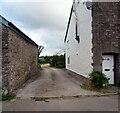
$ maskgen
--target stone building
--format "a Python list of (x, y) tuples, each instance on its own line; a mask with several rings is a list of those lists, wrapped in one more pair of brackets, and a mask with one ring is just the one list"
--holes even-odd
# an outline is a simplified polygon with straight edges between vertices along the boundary
[(1, 16), (0, 17), (0, 26), (1, 34), (0, 38), (2, 39), (2, 42), (0, 42), (2, 46), (2, 66), (2, 82), (3, 88), (7, 89), (10, 92), (18, 88), (27, 80), (32, 76), (34, 76), (38, 71), (37, 63), (38, 59), (38, 45), (33, 41), (19, 29), (13, 24)]
[(65, 37), (66, 64), (66, 68), (86, 78), (88, 78), (88, 74), (92, 72), (93, 70), (100, 71), (107, 75), (108, 78), (110, 78), (109, 83), (115, 85), (120, 84), (120, 12), (120, 2), (92, 2), (81, 0), (73, 0), (73, 4), (71, 10)]

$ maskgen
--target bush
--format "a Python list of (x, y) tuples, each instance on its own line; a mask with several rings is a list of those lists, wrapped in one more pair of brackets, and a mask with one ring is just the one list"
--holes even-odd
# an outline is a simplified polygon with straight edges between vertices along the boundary
[(93, 71), (93, 72), (89, 74), (90, 80), (91, 78), (92, 84), (96, 87), (100, 87), (107, 86), (109, 82), (109, 80), (106, 76), (106, 75), (101, 72), (97, 71)]
[(45, 59), (43, 58), (38, 58), (38, 64), (46, 64), (47, 63)]
[(63, 62), (58, 62), (57, 66), (55, 67), (58, 68), (65, 68), (65, 63)]
[(65, 68), (65, 55), (54, 55), (51, 57), (50, 64), (52, 67), (61, 68)]

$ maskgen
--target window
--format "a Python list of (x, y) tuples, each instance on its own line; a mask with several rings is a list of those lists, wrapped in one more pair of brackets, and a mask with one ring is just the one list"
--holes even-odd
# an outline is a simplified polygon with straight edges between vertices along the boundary
[(69, 49), (69, 39), (67, 42), (67, 49)]
[(70, 64), (70, 57), (67, 57), (67, 63)]

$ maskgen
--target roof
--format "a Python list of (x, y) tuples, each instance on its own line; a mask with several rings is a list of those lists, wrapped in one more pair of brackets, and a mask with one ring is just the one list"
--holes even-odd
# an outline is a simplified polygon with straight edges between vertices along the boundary
[(72, 15), (73, 9), (73, 4), (72, 6), (69, 19), (66, 32), (64, 42), (66, 42), (67, 37), (69, 28)]
[(7, 27), (11, 29), (18, 34), (24, 39), (33, 45), (37, 46), (38, 48), (38, 45), (31, 39), (18, 28), (11, 22), (10, 22), (0, 15), (0, 22)]

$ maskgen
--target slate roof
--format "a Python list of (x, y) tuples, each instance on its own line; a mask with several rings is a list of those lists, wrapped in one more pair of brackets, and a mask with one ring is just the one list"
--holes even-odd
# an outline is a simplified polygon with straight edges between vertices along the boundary
[(24, 39), (33, 45), (37, 46), (38, 48), (38, 45), (31, 39), (18, 28), (11, 22), (10, 22), (6, 19), (0, 15), (0, 22), (7, 27), (11, 29), (18, 34)]

